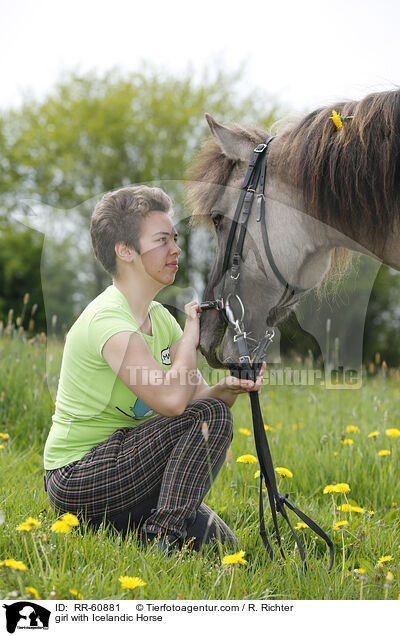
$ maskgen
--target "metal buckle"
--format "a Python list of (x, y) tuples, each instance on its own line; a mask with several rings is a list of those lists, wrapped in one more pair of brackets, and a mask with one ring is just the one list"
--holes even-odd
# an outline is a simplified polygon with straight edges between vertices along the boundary
[[(229, 294), (228, 297), (225, 302), (225, 312), (227, 316), (230, 323), (234, 326), (236, 326), (239, 322), (243, 322), (245, 312), (243, 304), (240, 298), (237, 294)], [(231, 308), (229, 300), (232, 296), (233, 297), (237, 299), (240, 306), (241, 314), (242, 314), (240, 318), (239, 319), (235, 319), (235, 317)]]
[(254, 150), (254, 152), (261, 153), (267, 148), (267, 144), (265, 143), (260, 143)]

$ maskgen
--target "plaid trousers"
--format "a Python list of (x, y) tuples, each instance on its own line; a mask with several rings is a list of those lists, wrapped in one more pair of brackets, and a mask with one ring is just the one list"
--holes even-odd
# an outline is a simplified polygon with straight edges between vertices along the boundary
[[(152, 533), (164, 532), (171, 533), (182, 539), (194, 537), (196, 546), (217, 536), (233, 545), (239, 544), (234, 534), (226, 524), (202, 501), (224, 462), (226, 451), (232, 441), (233, 431), (233, 418), (229, 408), (223, 401), (213, 398), (204, 398), (190, 402), (182, 415), (175, 417), (156, 416), (135, 428), (127, 427), (119, 428), (106, 440), (90, 450), (82, 459), (57, 469), (44, 472), (48, 498), (51, 505), (57, 512), (82, 513), (96, 525), (105, 520), (120, 530), (138, 526)], [(208, 438), (206, 443), (202, 433), (202, 422), (207, 422)]]

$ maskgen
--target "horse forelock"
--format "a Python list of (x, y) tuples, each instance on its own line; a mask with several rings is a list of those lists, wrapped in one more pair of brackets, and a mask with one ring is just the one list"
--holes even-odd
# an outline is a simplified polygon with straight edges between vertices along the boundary
[[(388, 235), (399, 222), (400, 210), (400, 89), (370, 95), (359, 101), (341, 102), (326, 108), (321, 108), (304, 117), (301, 121), (282, 132), (271, 149), (271, 168), (278, 177), (301, 191), (306, 212), (362, 242), (362, 238), (379, 253)], [(332, 119), (332, 109), (341, 114), (343, 127), (337, 129)]]
[[(205, 142), (190, 166), (187, 172), (186, 199), (192, 212), (192, 224), (207, 220), (213, 206), (221, 191), (221, 187), (227, 186), (235, 166), (240, 162), (227, 158), (212, 135)], [(259, 128), (234, 123), (229, 126), (244, 139), (256, 145), (266, 139), (266, 133)]]

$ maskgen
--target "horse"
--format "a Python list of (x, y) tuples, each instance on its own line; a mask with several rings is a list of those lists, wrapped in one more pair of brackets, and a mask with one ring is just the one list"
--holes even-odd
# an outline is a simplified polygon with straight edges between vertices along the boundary
[[(307, 294), (321, 284), (335, 261), (345, 268), (349, 253), (365, 254), (395, 269), (400, 269), (400, 89), (367, 95), (361, 101), (345, 101), (317, 109), (298, 120), (282, 126), (270, 143), (267, 165), (265, 193), (266, 225), (275, 268), (267, 257), (253, 205), (243, 246), (240, 265), (240, 295), (245, 311), (246, 328), (251, 335), (250, 353), (254, 351), (268, 327), (278, 326)], [(189, 168), (187, 194), (194, 222), (205, 222), (214, 228), (216, 240), (216, 256), (204, 294), (204, 301), (215, 301), (222, 282), (225, 299), (237, 284), (229, 274), (229, 269), (222, 271), (229, 232), (244, 177), (255, 148), (270, 136), (258, 126), (218, 123), (211, 115), (205, 114), (211, 133)], [(200, 350), (212, 368), (225, 368), (238, 360), (238, 351), (220, 311), (210, 310), (200, 315)], [(283, 280), (295, 291), (287, 304), (282, 302)]]

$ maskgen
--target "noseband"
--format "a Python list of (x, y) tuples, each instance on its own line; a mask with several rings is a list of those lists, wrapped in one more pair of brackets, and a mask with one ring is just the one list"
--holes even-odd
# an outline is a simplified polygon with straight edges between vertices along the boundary
[[(240, 264), (242, 260), (243, 248), (249, 219), (253, 204), (254, 198), (257, 192), (257, 216), (256, 220), (260, 225), (265, 252), (270, 266), (275, 276), (284, 288), (283, 292), (277, 304), (271, 311), (295, 304), (294, 295), (304, 293), (306, 290), (288, 283), (282, 275), (274, 259), (271, 249), (266, 225), (265, 188), (267, 161), (270, 145), (274, 137), (269, 137), (265, 143), (261, 143), (255, 148), (244, 179), (228, 237), (222, 269), (221, 281), (217, 300), (204, 302), (200, 305), (203, 310), (214, 309), (220, 311), (225, 323), (235, 331), (233, 339), (239, 349), (239, 367), (246, 363), (260, 367), (267, 348), (274, 338), (274, 330), (268, 327), (263, 338), (258, 344), (251, 358), (248, 350), (247, 337), (244, 324), (245, 308), (239, 293), (240, 271)], [(226, 275), (228, 270), (237, 229), (240, 223), (240, 230), (230, 268), (230, 277), (233, 282), (233, 289), (225, 299), (224, 291)], [(237, 369), (237, 365), (227, 365), (231, 369)]]
[[(266, 142), (260, 144), (254, 149), (253, 156), (244, 179), (227, 242), (218, 297), (217, 300), (204, 302), (199, 306), (204, 310), (215, 309), (220, 311), (225, 321), (235, 331), (233, 339), (239, 350), (239, 365), (231, 364), (227, 365), (232, 375), (239, 377), (248, 377), (256, 380), (267, 348), (273, 340), (274, 330), (268, 327), (264, 336), (257, 346), (251, 358), (247, 343), (247, 336), (244, 325), (245, 309), (239, 294), (240, 266), (248, 221), (257, 189), (257, 216), (256, 221), (260, 223), (265, 251), (271, 268), (278, 281), (283, 285), (284, 290), (275, 308), (287, 307), (295, 303), (294, 296), (307, 290), (289, 284), (281, 274), (272, 255), (265, 221), (265, 198), (266, 162), (270, 144), (274, 137), (269, 137)], [(281, 514), (287, 523), (292, 533), (299, 551), (301, 559), (305, 566), (305, 550), (288, 517), (285, 506), (291, 510), (319, 536), (327, 543), (330, 553), (329, 571), (333, 566), (334, 553), (333, 542), (325, 532), (309, 517), (295, 506), (288, 498), (288, 494), (283, 495), (278, 491), (272, 459), (269, 447), (257, 392), (253, 391), (249, 393), (251, 404), (255, 444), (260, 466), (259, 515), (261, 537), (271, 559), (275, 557), (268, 539), (265, 526), (262, 487), (265, 480), (276, 537), (281, 555), (285, 558), (277, 518), (277, 511)], [(239, 218), (241, 227), (232, 260), (230, 277), (233, 282), (233, 289), (225, 299), (224, 292), (225, 274), (228, 270)]]

